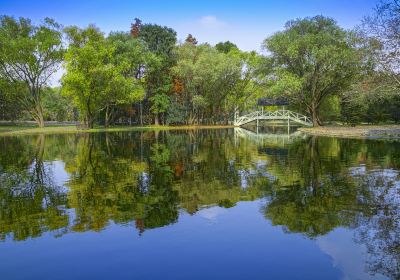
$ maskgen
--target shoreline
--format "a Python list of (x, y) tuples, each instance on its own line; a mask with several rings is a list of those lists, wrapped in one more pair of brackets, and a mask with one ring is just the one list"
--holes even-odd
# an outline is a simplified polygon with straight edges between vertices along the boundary
[[(166, 130), (185, 130), (208, 129), (217, 129), (234, 128), (234, 125), (193, 125), (171, 126), (157, 126), (153, 125), (145, 126), (113, 126), (108, 128), (102, 127), (97, 127), (90, 129), (79, 129), (75, 126), (71, 125), (65, 125), (49, 126), (42, 128), (31, 126), (0, 126), (0, 136), (19, 136), (41, 134), (58, 134), (81, 133), (114, 132), (123, 132), (145, 130), (155, 130), (159, 131)], [(364, 139), (377, 138), (381, 138), (400, 139), (400, 125), (360, 125), (355, 127), (347, 126), (325, 126), (309, 128), (310, 127), (300, 127), (298, 130), (308, 135), (315, 136), (338, 137), (343, 138), (360, 138)]]
[(79, 129), (75, 126), (65, 126), (49, 126), (42, 128), (35, 127), (31, 126), (28, 127), (24, 126), (0, 126), (0, 137), (7, 136), (19, 136), (41, 134), (61, 134), (84, 133), (113, 132), (119, 132), (140, 131), (147, 130), (151, 131), (174, 130), (185, 130), (208, 129), (216, 129), (233, 128), (233, 125), (193, 125), (171, 126), (157, 126), (153, 125), (145, 126), (113, 126), (108, 128), (102, 127), (97, 127), (90, 129)]

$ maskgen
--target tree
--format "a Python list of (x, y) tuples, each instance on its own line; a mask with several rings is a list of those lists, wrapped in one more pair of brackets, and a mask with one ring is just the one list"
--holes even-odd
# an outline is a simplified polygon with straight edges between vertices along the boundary
[(138, 18), (135, 18), (135, 23), (132, 23), (131, 25), (131, 29), (130, 34), (133, 38), (137, 38), (139, 35), (140, 30), (142, 25), (142, 21)]
[(176, 37), (176, 32), (171, 28), (150, 24), (143, 24), (140, 29), (138, 38), (139, 38), (145, 41), (150, 51), (157, 56), (158, 60), (153, 62), (149, 67), (145, 81), (145, 88), (147, 96), (151, 102), (150, 110), (154, 115), (155, 124), (159, 124), (159, 118), (161, 113), (165, 113), (167, 109), (167, 105), (168, 95), (173, 87), (173, 79), (170, 73), (170, 68), (175, 64), (175, 60), (173, 51), (177, 40)]
[(225, 41), (227, 42), (220, 42), (215, 45), (216, 49), (220, 52), (224, 53), (228, 53), (232, 50), (239, 50), (237, 46), (233, 43), (229, 41)]
[(183, 90), (179, 95), (179, 100), (184, 104), (186, 119), (189, 124), (206, 122), (215, 123), (218, 121), (227, 121), (226, 117), (227, 105), (226, 101), (227, 96), (233, 93), (241, 77), (242, 66), (241, 61), (232, 56), (227, 55), (219, 52), (214, 48), (206, 44), (196, 46), (190, 43), (186, 43), (179, 47), (177, 52), (178, 56), (177, 65), (172, 69), (175, 76), (180, 80), (183, 85)]
[(244, 52), (237, 49), (233, 48), (228, 52), (228, 56), (239, 62), (241, 64), (242, 72), (240, 79), (236, 82), (232, 93), (228, 95), (226, 100), (227, 110), (234, 113), (235, 115), (244, 110), (254, 107), (259, 97), (263, 96), (265, 91), (263, 81), (262, 83), (263, 77), (262, 71), (260, 71), (264, 58), (254, 51), (250, 52)]
[(373, 15), (365, 17), (363, 21), (363, 28), (367, 35), (372, 40), (378, 43), (378, 47), (374, 53), (378, 65), (377, 70), (382, 71), (389, 77), (389, 82), (386, 82), (386, 87), (390, 88), (397, 94), (399, 94), (400, 82), (400, 55), (399, 51), (400, 47), (400, 31), (399, 27), (400, 23), (400, 0), (381, 0), (375, 8), (375, 12)]
[[(93, 127), (95, 119), (101, 111), (105, 110), (105, 126), (108, 126), (112, 116), (112, 107), (123, 104), (129, 104), (142, 98), (143, 94), (143, 89), (136, 78), (138, 69), (132, 66), (138, 66), (130, 60), (135, 58), (136, 45), (130, 45), (130, 42), (126, 42), (126, 45), (118, 40), (107, 40), (101, 32), (94, 26), (90, 26), (85, 29), (80, 29), (76, 27), (70, 27), (65, 30), (70, 41), (70, 45), (65, 56), (65, 67), (67, 71), (63, 78), (63, 90), (65, 94), (72, 97), (76, 105), (80, 110), (84, 122), (89, 128)], [(123, 48), (128, 46), (128, 50)]]
[(187, 38), (185, 39), (185, 43), (189, 43), (195, 45), (199, 44), (198, 43), (197, 39), (196, 38), (191, 35), (193, 34), (188, 34)]
[(177, 41), (176, 36), (176, 31), (171, 28), (154, 24), (141, 24), (138, 37), (146, 42), (150, 50), (157, 55), (161, 56), (164, 58), (171, 58), (173, 50)]
[(38, 25), (33, 25), (29, 19), (25, 18), (16, 19), (8, 16), (2, 16), (0, 19), (0, 78), (6, 80), (13, 86), (23, 84), (25, 87), (18, 87), (18, 91), (15, 94), (15, 100), (19, 102), (31, 115), (39, 127), (44, 127), (44, 123), (42, 101), (42, 90), (48, 83), (51, 76), (58, 70), (63, 57), (64, 52), (60, 27), (53, 19), (46, 18), (42, 24)]
[(137, 38), (132, 38), (128, 33), (120, 32), (112, 32), (107, 39), (112, 45), (114, 48), (114, 53), (112, 57), (112, 63), (120, 72), (120, 78), (125, 80), (125, 85), (132, 88), (127, 92), (131, 93), (127, 95), (125, 90), (117, 90), (116, 88), (107, 100), (105, 112), (105, 125), (108, 126), (116, 116), (116, 112), (119, 107), (127, 106), (144, 98), (144, 83), (148, 68), (156, 59), (156, 58), (148, 49), (145, 43), (141, 40)]
[(109, 79), (108, 75), (110, 71), (113, 71), (110, 62), (112, 55), (112, 50), (107, 43), (103, 35), (97, 27), (92, 25), (84, 29), (76, 27), (69, 27), (65, 29), (67, 35), (70, 42), (69, 47), (65, 56), (65, 66), (66, 72), (62, 79), (63, 93), (72, 97), (75, 104), (79, 109), (81, 113), (81, 117), (88, 128), (93, 127), (94, 121), (102, 107), (105, 97), (105, 82)]
[(271, 83), (270, 94), (275, 95), (285, 95), (294, 105), (298, 106), (312, 117), (314, 127), (320, 125), (320, 106), (328, 97), (337, 95), (345, 90), (350, 86), (362, 69), (361, 51), (356, 48), (357, 40), (353, 33), (347, 32), (338, 26), (333, 19), (320, 16), (309, 18), (293, 20), (286, 23), (285, 30), (277, 33), (268, 38), (264, 42), (264, 47), (270, 54), (268, 58), (270, 65), (269, 79)]

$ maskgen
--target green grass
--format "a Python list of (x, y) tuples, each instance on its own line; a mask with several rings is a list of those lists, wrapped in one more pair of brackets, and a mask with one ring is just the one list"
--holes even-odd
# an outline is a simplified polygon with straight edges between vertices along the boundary
[(106, 128), (100, 126), (90, 129), (77, 129), (76, 126), (50, 126), (42, 128), (31, 126), (0, 126), (0, 136), (16, 136), (20, 135), (43, 134), (53, 134), (76, 133), (84, 133), (107, 132), (113, 132), (145, 130), (171, 130), (194, 129), (214, 129), (232, 127), (232, 126), (213, 125), (211, 126), (171, 126), (157, 126), (152, 125), (148, 126), (141, 127), (133, 126), (117, 126)]

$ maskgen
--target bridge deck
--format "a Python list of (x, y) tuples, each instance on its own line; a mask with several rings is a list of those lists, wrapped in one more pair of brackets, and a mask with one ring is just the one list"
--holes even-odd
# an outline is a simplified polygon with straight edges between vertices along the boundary
[(301, 114), (287, 110), (278, 110), (276, 111), (257, 111), (241, 116), (234, 121), (234, 126), (241, 126), (250, 122), (261, 120), (285, 120), (295, 122), (295, 123), (307, 126), (312, 126), (312, 122), (310, 118)]

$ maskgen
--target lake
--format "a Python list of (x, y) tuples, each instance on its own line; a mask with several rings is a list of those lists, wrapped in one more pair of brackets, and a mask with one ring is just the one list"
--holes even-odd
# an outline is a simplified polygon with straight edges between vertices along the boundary
[(295, 133), (290, 136), (267, 133), (257, 135), (244, 130), (216, 129), (204, 130), (139, 131), (106, 133), (20, 136), (0, 138), (0, 279), (259, 279), (400, 279), (400, 142), (392, 140), (366, 140), (311, 137)]

